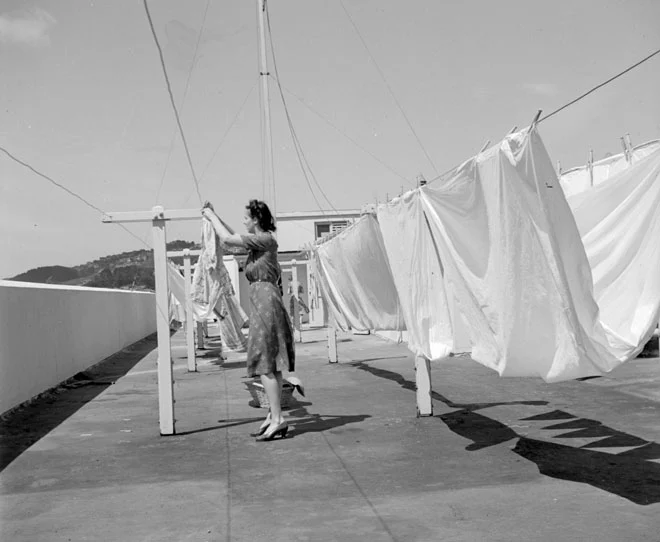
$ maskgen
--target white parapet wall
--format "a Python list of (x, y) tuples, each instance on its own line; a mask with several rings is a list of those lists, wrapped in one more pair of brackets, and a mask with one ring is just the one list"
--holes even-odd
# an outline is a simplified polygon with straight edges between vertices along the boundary
[(153, 293), (17, 282), (1, 280), (0, 285), (0, 414), (51, 388), (121, 350), (127, 346), (152, 334), (156, 329), (155, 298)]

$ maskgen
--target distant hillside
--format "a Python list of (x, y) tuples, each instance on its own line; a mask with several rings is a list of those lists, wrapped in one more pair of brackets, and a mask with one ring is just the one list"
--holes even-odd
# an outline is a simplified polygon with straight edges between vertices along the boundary
[[(60, 266), (48, 266), (32, 269), (9, 279), (24, 282), (74, 285), (83, 286), (108, 288), (154, 290), (153, 254), (151, 250), (137, 250), (113, 255), (109, 255), (81, 265), (72, 267)], [(186, 248), (193, 249), (199, 248), (199, 245), (189, 241), (176, 240), (167, 244), (167, 251), (178, 251)]]
[(50, 283), (58, 284), (77, 279), (79, 278), (79, 274), (76, 269), (63, 266), (46, 266), (32, 269), (26, 272), (13, 277), (11, 280), (27, 282)]

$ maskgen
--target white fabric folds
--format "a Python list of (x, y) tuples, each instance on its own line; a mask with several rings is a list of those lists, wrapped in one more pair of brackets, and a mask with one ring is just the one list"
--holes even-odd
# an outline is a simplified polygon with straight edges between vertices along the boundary
[[(409, 347), (416, 355), (438, 360), (452, 352), (455, 331), (447, 299), (454, 299), (469, 325), (473, 359), (505, 376), (538, 377), (554, 382), (601, 374), (634, 357), (649, 339), (660, 317), (660, 152), (645, 144), (629, 165), (600, 179), (595, 187), (578, 191), (567, 199), (536, 127), (514, 134), (435, 181), (378, 208), (378, 222), (372, 216), (316, 250), (322, 293), (337, 321), (343, 319), (357, 329), (389, 329), (396, 305), (390, 302), (398, 297), (408, 331)], [(379, 243), (380, 234), (389, 265), (372, 254)]]
[[(591, 167), (584, 166), (573, 168), (562, 173), (560, 180), (561, 185), (567, 197), (577, 194), (605, 182), (611, 177), (628, 169), (631, 165), (624, 154), (622, 153), (594, 162)], [(649, 155), (657, 152), (660, 148), (660, 140), (653, 140), (634, 148), (630, 154), (631, 163), (634, 164)]]
[(403, 330), (405, 326), (401, 308), (385, 251), (378, 221), (374, 215), (365, 215), (354, 224), (317, 248), (315, 257), (318, 282), (329, 312), (339, 327), (344, 330)]
[(629, 359), (641, 351), (652, 334), (660, 316), (660, 145), (656, 145), (654, 151), (643, 158), (635, 160), (629, 167), (609, 177), (594, 187), (569, 197), (568, 202), (574, 214), (593, 274), (594, 294), (600, 310), (600, 319), (607, 331), (611, 352), (621, 360)]
[(552, 163), (536, 130), (526, 130), (509, 136), (499, 144), (470, 160), (442, 179), (421, 189), (422, 200), (445, 267), (446, 279), (455, 291), (461, 310), (471, 325), (473, 359), (495, 370), (502, 376), (538, 376), (550, 382), (589, 376), (613, 369), (619, 362), (609, 349), (605, 332), (598, 319), (598, 308), (593, 298), (591, 273), (575, 222), (557, 179)]
[[(238, 352), (243, 352), (247, 350), (247, 340), (241, 330), (248, 322), (248, 318), (235, 296), (233, 287), (229, 291), (225, 286), (225, 292), (218, 296), (211, 313), (216, 315), (219, 319), (219, 328), (223, 345), (228, 349)], [(185, 315), (185, 279), (174, 264), (168, 260), (168, 278), (171, 294), (181, 305)], [(193, 298), (192, 302), (194, 319), (201, 321), (207, 317), (199, 317), (198, 314), (206, 314), (208, 308), (206, 304), (201, 306)]]
[(416, 356), (424, 356), (433, 361), (449, 356), (453, 348), (452, 328), (443, 278), (443, 270), (421, 206), (420, 194), (417, 190), (378, 207), (378, 219), (395, 286), (397, 290), (408, 334), (408, 347)]
[(222, 260), (223, 254), (219, 239), (216, 235), (212, 225), (209, 220), (205, 219), (202, 222), (202, 231), (201, 252), (193, 275), (192, 292), (193, 305), (196, 317), (201, 320), (210, 317), (219, 300), (222, 295), (233, 295), (234, 292), (228, 272)]

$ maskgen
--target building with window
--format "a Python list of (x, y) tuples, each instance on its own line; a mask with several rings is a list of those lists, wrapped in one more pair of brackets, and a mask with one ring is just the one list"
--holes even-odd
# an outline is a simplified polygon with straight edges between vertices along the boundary
[(324, 236), (339, 231), (355, 221), (361, 214), (360, 210), (341, 210), (339, 211), (326, 211), (278, 213), (277, 218), (277, 235), (280, 253), (297, 253)]
[(300, 305), (302, 323), (314, 326), (322, 326), (327, 324), (327, 316), (320, 293), (316, 286), (307, 250), (316, 240), (341, 230), (351, 224), (362, 215), (360, 210), (341, 210), (337, 211), (325, 211), (277, 213), (277, 237), (279, 248), (279, 259), (282, 270), (282, 276), (285, 304), (288, 309), (293, 291), (293, 270), (295, 266), (299, 286), (298, 297), (302, 301)]

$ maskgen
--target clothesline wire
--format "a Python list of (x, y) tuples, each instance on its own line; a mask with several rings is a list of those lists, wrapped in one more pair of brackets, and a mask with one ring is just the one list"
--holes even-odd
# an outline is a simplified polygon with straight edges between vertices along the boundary
[[(187, 96), (193, 72), (196, 66), (197, 57), (199, 48), (204, 31), (210, 4), (210, 0), (207, 0), (206, 6), (203, 17), (194, 51), (183, 94), (180, 107), (182, 113), (185, 106)], [(176, 127), (171, 138), (167, 157), (164, 169), (162, 174), (155, 201), (158, 202), (160, 195), (169, 166), (175, 143), (177, 131)]]
[(432, 166), (436, 174), (438, 173), (437, 168), (423, 144), (399, 101), (396, 97), (392, 88), (369, 48), (359, 29), (345, 6), (343, 0), (339, 0), (342, 8), (358, 36), (368, 54), (368, 55), (383, 81), (399, 110), (403, 116), (408, 126), (421, 149), (427, 159)]
[(283, 85), (283, 89), (297, 100), (310, 111), (334, 129), (361, 150), (366, 153), (379, 163), (406, 183), (411, 184), (413, 183), (411, 181), (395, 170), (373, 153), (359, 144), (356, 140), (352, 138), (345, 132), (316, 110), (295, 93)]
[[(243, 111), (248, 100), (260, 80), (257, 78), (255, 82), (251, 87), (230, 123), (222, 136), (209, 161), (200, 175), (199, 183), (201, 184), (205, 179), (205, 177), (216, 156), (239, 117), (242, 112)], [(190, 198), (194, 193), (194, 188), (184, 201), (184, 205), (188, 202)]]
[[(540, 123), (581, 100), (592, 93), (617, 79), (628, 72), (649, 60), (660, 53), (660, 48), (614, 76), (599, 84), (557, 109), (539, 119), (536, 124)], [(465, 160), (460, 163), (447, 170), (428, 182), (432, 182), (436, 181), (459, 167)]]
[[(46, 180), (67, 193), (77, 199), (90, 208), (104, 216), (108, 216), (106, 212), (75, 192), (35, 168), (35, 167), (13, 155), (10, 151), (0, 146), (0, 150), (7, 155), (10, 159), (31, 171), (38, 176)], [(112, 223), (120, 227), (151, 250), (152, 247), (130, 230), (120, 223)]]
[(171, 104), (178, 128), (184, 147), (185, 152), (192, 176), (199, 201), (201, 206), (203, 200), (199, 188), (199, 183), (195, 171), (186, 137), (185, 136), (178, 110), (176, 106), (170, 82), (165, 63), (162, 48), (159, 42), (148, 6), (147, 0), (143, 0), (145, 11), (155, 44), (158, 50), (160, 62)]
[(612, 77), (601, 83), (564, 105), (539, 119), (539, 123), (549, 118), (586, 97), (597, 90), (622, 76), (660, 53), (660, 49), (659, 49)]
[(275, 73), (275, 79), (284, 108), (287, 121), (298, 160), (308, 187), (320, 211), (325, 214), (325, 212), (313, 191), (309, 178), (305, 169), (305, 165), (318, 189), (333, 210), (338, 211), (329, 199), (318, 182), (313, 172), (305, 155), (295, 130), (280, 81), (272, 35), (269, 10), (265, 3), (265, 12), (268, 30), (271, 54), (273, 59), (273, 65)]
[[(18, 158), (5, 148), (0, 146), (0, 150), (12, 160), (41, 177), (80, 201), (88, 207), (106, 217), (107, 213), (78, 194), (35, 168), (28, 163)], [(199, 192), (199, 188), (185, 138), (176, 107), (174, 103), (171, 88), (165, 67), (161, 48), (157, 38), (146, 0), (143, 1), (146, 13), (160, 56), (161, 63), (180, 132), (185, 146), (189, 163), (192, 170), (197, 192), (201, 202), (201, 196)], [(584, 98), (599, 89), (622, 76), (660, 53), (659, 49), (622, 71), (545, 116), (540, 118), (538, 122), (542, 122)], [(150, 249), (152, 248), (142, 239), (120, 223), (114, 223)], [(431, 180), (436, 180), (461, 165), (459, 164)], [(350, 17), (342, 1), (342, 5), (350, 20)], [(245, 105), (246, 98), (241, 108)], [(354, 24), (355, 29), (359, 33)]]
[[(658, 49), (641, 60), (630, 66), (616, 75), (597, 85), (566, 104), (539, 119), (536, 124), (537, 124), (549, 118), (570, 106), (576, 103), (597, 90), (610, 83), (642, 64), (649, 60), (660, 53), (660, 49)], [(462, 162), (451, 168), (434, 178), (428, 182), (434, 182), (457, 168), (466, 161), (462, 161)], [(334, 235), (324, 239), (321, 243), (316, 244), (317, 247), (324, 242), (326, 242), (337, 235)]]

